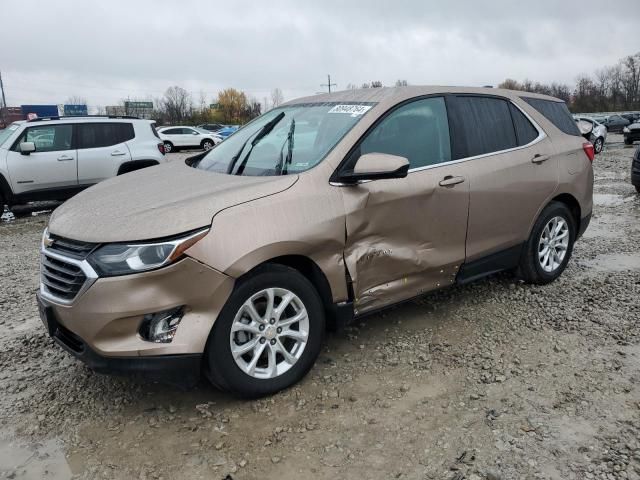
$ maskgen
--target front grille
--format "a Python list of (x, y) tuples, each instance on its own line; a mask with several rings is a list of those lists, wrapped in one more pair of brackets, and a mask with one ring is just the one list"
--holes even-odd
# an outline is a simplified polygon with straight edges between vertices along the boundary
[(80, 259), (86, 258), (91, 251), (97, 246), (93, 243), (83, 242), (62, 238), (54, 235), (50, 235), (50, 238), (53, 242), (49, 249), (62, 255), (69, 256), (73, 258)]
[(46, 291), (52, 295), (58, 298), (69, 301), (73, 300), (79, 292), (87, 279), (81, 268), (76, 264), (64, 261), (58, 258), (47, 254), (46, 249), (42, 256), (41, 263), (41, 281)]

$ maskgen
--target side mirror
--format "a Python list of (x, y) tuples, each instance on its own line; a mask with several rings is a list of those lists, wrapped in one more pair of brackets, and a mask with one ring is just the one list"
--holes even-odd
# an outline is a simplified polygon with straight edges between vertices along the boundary
[(22, 142), (19, 147), (20, 149), (21, 154), (26, 155), (28, 155), (36, 151), (36, 147), (34, 142)]
[(193, 131), (193, 135), (199, 135), (200, 133), (196, 131)]
[(369, 153), (359, 157), (354, 167), (353, 171), (342, 172), (339, 177), (341, 182), (349, 184), (354, 184), (366, 180), (394, 179), (403, 178), (407, 176), (409, 168), (409, 162), (407, 158), (394, 155), (379, 153)]

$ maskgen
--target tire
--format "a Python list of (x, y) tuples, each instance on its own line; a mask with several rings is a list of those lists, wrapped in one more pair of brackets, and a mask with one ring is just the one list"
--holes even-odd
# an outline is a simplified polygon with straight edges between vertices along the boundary
[[(233, 394), (247, 398), (255, 398), (273, 394), (290, 386), (301, 380), (314, 364), (320, 352), (325, 330), (324, 309), (318, 293), (309, 280), (296, 270), (282, 265), (267, 264), (245, 278), (239, 280), (217, 319), (208, 338), (204, 359), (206, 375), (214, 385)], [(293, 294), (293, 298), (283, 312), (274, 311), (271, 318), (264, 319), (267, 308), (269, 291), (273, 292), (275, 299), (272, 304), (279, 306), (284, 295)], [(253, 305), (256, 316), (251, 321), (246, 304)], [(300, 315), (300, 320), (279, 328), (281, 323)], [(281, 352), (281, 348), (285, 348), (289, 361)], [(239, 350), (234, 357), (232, 348)], [(306, 340), (302, 340), (306, 331)], [(244, 329), (252, 329), (251, 333)]]
[(173, 151), (175, 151), (175, 149), (172, 143), (167, 141), (165, 141), (164, 144), (165, 153), (169, 153)]
[(604, 145), (604, 141), (603, 137), (599, 137), (595, 140), (594, 145), (594, 152), (597, 154), (601, 153), (603, 149)]
[(215, 145), (213, 141), (209, 140), (204, 140), (201, 145), (202, 149), (206, 151), (210, 150)]
[(638, 185), (634, 185), (637, 193), (640, 194), (640, 184)]
[(625, 138), (624, 140), (624, 144), (627, 145), (632, 145), (633, 143), (633, 141), (629, 138)]
[[(554, 201), (545, 207), (535, 223), (520, 260), (518, 271), (520, 277), (527, 283), (543, 285), (552, 282), (562, 274), (571, 256), (577, 232), (576, 221), (566, 204)], [(555, 219), (562, 219), (566, 228), (566, 245), (564, 238), (558, 237), (552, 245), (557, 245), (553, 248), (547, 247), (552, 252), (560, 252), (564, 249), (564, 255), (559, 262), (553, 260), (558, 258), (551, 255), (540, 257), (539, 252), (544, 250), (542, 235), (549, 237), (547, 226)]]

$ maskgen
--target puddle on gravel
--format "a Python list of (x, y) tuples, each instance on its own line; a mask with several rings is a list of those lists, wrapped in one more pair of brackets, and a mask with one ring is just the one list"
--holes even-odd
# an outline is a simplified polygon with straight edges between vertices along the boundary
[(49, 440), (28, 446), (21, 445), (14, 441), (0, 439), (0, 477), (26, 480), (37, 479), (66, 480), (71, 478), (72, 474), (60, 444), (57, 440)]
[(584, 265), (599, 271), (613, 272), (617, 272), (631, 270), (640, 270), (640, 254), (629, 254), (613, 253), (611, 254), (603, 254), (599, 255), (594, 259), (583, 261)]

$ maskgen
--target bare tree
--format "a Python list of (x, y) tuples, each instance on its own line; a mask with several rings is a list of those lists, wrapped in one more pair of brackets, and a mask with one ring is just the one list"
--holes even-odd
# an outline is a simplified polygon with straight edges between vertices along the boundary
[(272, 108), (274, 108), (280, 105), (284, 102), (284, 97), (282, 92), (280, 88), (277, 87), (272, 90), (271, 95)]
[(371, 88), (382, 88), (383, 86), (382, 82), (380, 81), (372, 81), (371, 84)]
[(172, 86), (167, 89), (163, 97), (160, 101), (161, 109), (170, 123), (177, 124), (184, 122), (192, 113), (193, 109), (191, 95), (184, 89), (178, 86)]
[(81, 96), (75, 95), (68, 97), (66, 101), (65, 100), (65, 104), (70, 105), (87, 105), (88, 103), (86, 98)]
[(354, 90), (358, 88), (355, 84), (351, 83), (348, 83), (346, 86), (346, 90)]
[(408, 86), (408, 81), (404, 79), (399, 79), (395, 81), (395, 86), (398, 87)]

